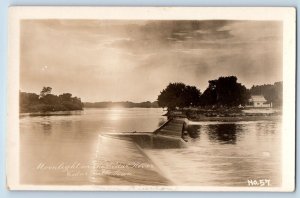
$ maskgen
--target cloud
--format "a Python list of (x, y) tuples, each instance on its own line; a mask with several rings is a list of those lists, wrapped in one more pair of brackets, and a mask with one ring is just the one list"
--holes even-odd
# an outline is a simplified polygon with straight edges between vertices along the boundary
[(275, 21), (231, 21), (219, 20), (197, 21), (137, 21), (97, 20), (26, 20), (22, 22), (21, 37), (21, 89), (25, 91), (39, 92), (42, 86), (52, 86), (55, 93), (70, 92), (80, 97), (85, 101), (122, 100), (140, 101), (149, 100), (155, 100), (160, 91), (170, 82), (182, 82), (199, 87), (204, 91), (207, 86), (207, 81), (216, 78), (221, 75), (238, 75), (239, 81), (249, 86), (256, 84), (271, 83), (282, 80), (281, 72), (282, 66), (282, 23)]

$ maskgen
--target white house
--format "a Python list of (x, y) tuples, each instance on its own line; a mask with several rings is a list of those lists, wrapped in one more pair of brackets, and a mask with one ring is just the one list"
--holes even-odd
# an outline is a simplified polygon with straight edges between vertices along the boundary
[(265, 100), (264, 96), (260, 95), (252, 95), (249, 100), (249, 105), (247, 106), (254, 107), (272, 107), (272, 103), (268, 103), (266, 99)]

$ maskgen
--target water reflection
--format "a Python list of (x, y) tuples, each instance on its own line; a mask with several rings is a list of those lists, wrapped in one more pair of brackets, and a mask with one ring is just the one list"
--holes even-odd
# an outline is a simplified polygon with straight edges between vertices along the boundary
[[(157, 181), (158, 174), (152, 178), (148, 175), (154, 175), (150, 170), (142, 171), (138, 170), (125, 181), (113, 176), (109, 182), (105, 176), (90, 177), (86, 176), (70, 177), (63, 173), (47, 171), (34, 171), (38, 163), (57, 164), (62, 162), (69, 164), (76, 162), (83, 164), (95, 165), (95, 161), (99, 165), (103, 164), (102, 157), (115, 156), (115, 161), (120, 161), (127, 164), (137, 160), (144, 160), (143, 156), (137, 154), (131, 144), (127, 142), (115, 141), (107, 142), (99, 141), (99, 134), (105, 133), (138, 131), (151, 132), (166, 121), (166, 118), (161, 116), (164, 112), (158, 109), (125, 109), (121, 111), (114, 111), (110, 109), (89, 109), (79, 114), (63, 116), (25, 116), (20, 118), (20, 130), (21, 162), (20, 179), (23, 184), (76, 184), (89, 185), (93, 183), (102, 184), (108, 183), (118, 185), (124, 183), (137, 184), (152, 184)], [(265, 121), (241, 122), (230, 123), (218, 122), (205, 122), (188, 127), (187, 131), (192, 140), (187, 142), (187, 148), (177, 149), (156, 149), (146, 150), (148, 156), (165, 176), (177, 185), (220, 186), (247, 186), (247, 178), (270, 178), (273, 186), (279, 186), (281, 182), (281, 122), (277, 120)]]
[(163, 125), (166, 121), (166, 119), (164, 118), (160, 118), (158, 123), (157, 128)]
[(247, 180), (250, 178), (267, 178), (271, 180), (271, 186), (280, 186), (281, 182), (281, 121), (276, 119), (271, 121), (235, 122), (236, 123), (216, 122), (202, 122), (200, 126), (190, 127), (188, 131), (192, 134), (198, 134), (199, 138), (194, 138), (187, 142), (189, 146), (183, 149), (159, 150), (147, 150), (147, 152), (158, 166), (164, 170), (174, 183), (182, 185), (217, 186), (248, 186)]
[(237, 140), (238, 125), (231, 123), (226, 123), (224, 124), (211, 124), (202, 126), (200, 125), (188, 125), (186, 129), (187, 132), (189, 136), (190, 137), (194, 139), (199, 138), (201, 134), (201, 130), (203, 133), (207, 133), (210, 141), (215, 142), (226, 144), (235, 144)]
[(43, 112), (27, 113), (20, 113), (20, 118), (28, 116), (35, 117), (42, 117), (40, 118), (51, 116), (63, 116), (61, 117), (67, 116), (80, 115), (84, 114), (84, 111), (80, 110), (75, 110), (77, 111), (65, 111), (49, 112)]
[(108, 116), (108, 119), (114, 121), (118, 121), (121, 117), (124, 110), (122, 109), (124, 108), (114, 108), (110, 109)]
[[(20, 182), (24, 184), (35, 184), (44, 185), (57, 184), (69, 185), (92, 184), (87, 176), (80, 171), (78, 176), (70, 176), (64, 172), (56, 171), (36, 171), (36, 167), (40, 162), (48, 165), (56, 165), (61, 163), (68, 164), (79, 163), (82, 165), (92, 164), (95, 159), (97, 148), (98, 135), (103, 133), (120, 132), (140, 131), (149, 132), (154, 131), (157, 127), (159, 122), (165, 122), (166, 118), (161, 115), (165, 112), (158, 108), (152, 109), (134, 108), (118, 110), (114, 109), (96, 109), (90, 108), (80, 112), (61, 113), (55, 112), (56, 115), (40, 115), (32, 116), (28, 114), (24, 114), (20, 115), (20, 146), (21, 150), (20, 157)], [(108, 145), (107, 154), (110, 154), (112, 148), (119, 148), (120, 160), (125, 156), (131, 156), (129, 152), (122, 150), (122, 145), (114, 144)], [(101, 144), (99, 149), (105, 149)], [(148, 183), (146, 178), (145, 183)]]
[(217, 124), (215, 125), (208, 125), (208, 135), (210, 140), (212, 141), (221, 143), (226, 144), (236, 144), (237, 138), (237, 125), (235, 124)]
[(51, 134), (52, 126), (51, 122), (50, 121), (47, 117), (44, 117), (42, 122), (41, 123), (43, 130), (44, 134), (49, 135)]
[(188, 125), (186, 131), (187, 129), (188, 134), (190, 137), (196, 139), (194, 138), (199, 138), (200, 130), (201, 126), (199, 125)]

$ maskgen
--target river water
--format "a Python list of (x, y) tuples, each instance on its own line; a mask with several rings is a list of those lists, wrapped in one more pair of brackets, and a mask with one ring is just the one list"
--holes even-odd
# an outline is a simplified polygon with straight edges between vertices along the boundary
[[(193, 137), (188, 139), (187, 148), (173, 149), (147, 149), (139, 152), (129, 141), (115, 140), (104, 140), (99, 138), (101, 134), (115, 132), (152, 132), (166, 120), (161, 109), (139, 108), (95, 109), (90, 108), (83, 111), (66, 112), (60, 115), (36, 116), (30, 116), (23, 113), (20, 117), (20, 180), (22, 184), (73, 185), (170, 185), (193, 186), (248, 186), (250, 181), (268, 180), (270, 186), (280, 186), (281, 182), (281, 122), (277, 119), (264, 121), (210, 122), (199, 122), (191, 126)], [(113, 156), (127, 166), (121, 172), (132, 171), (128, 165), (137, 159), (150, 166), (135, 168), (135, 173), (141, 175), (134, 177), (127, 175), (118, 176), (95, 174), (95, 164), (107, 163), (105, 156), (110, 158)], [(111, 167), (120, 168), (113, 165), (109, 162)]]

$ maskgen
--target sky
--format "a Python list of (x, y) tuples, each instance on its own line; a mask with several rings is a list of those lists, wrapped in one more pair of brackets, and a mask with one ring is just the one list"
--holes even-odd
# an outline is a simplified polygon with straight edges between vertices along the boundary
[(235, 75), (240, 83), (249, 88), (253, 85), (270, 84), (282, 80), (282, 23), (278, 21), (237, 21), (215, 20), (179, 21), (169, 20), (165, 21), (125, 20), (23, 20), (21, 23), (20, 42), (20, 91), (39, 93), (44, 86), (51, 86), (53, 94), (71, 93), (86, 102), (111, 101), (131, 101), (135, 102), (150, 101), (155, 101), (160, 92), (171, 82), (179, 82), (198, 87), (203, 93), (208, 85), (208, 81), (223, 76)]

